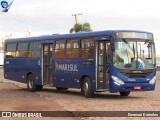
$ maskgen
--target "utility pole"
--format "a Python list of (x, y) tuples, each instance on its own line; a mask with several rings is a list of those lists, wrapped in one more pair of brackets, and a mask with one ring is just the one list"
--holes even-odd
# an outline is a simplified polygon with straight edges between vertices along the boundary
[(77, 25), (78, 22), (77, 21), (77, 16), (80, 15), (84, 15), (81, 13), (76, 13), (78, 14), (73, 14), (71, 15), (75, 17), (75, 21)]

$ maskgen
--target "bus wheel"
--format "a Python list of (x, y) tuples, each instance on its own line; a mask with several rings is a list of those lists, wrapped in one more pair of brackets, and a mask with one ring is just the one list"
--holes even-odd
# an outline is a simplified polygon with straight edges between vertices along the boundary
[(34, 91), (38, 90), (38, 85), (35, 85), (35, 81), (34, 76), (35, 75), (31, 74), (29, 76), (28, 74), (27, 81), (27, 87), (30, 91), (34, 92)]
[(58, 90), (66, 90), (70, 88), (57, 87), (55, 88)]
[(127, 92), (120, 92), (120, 95), (123, 96), (129, 96), (130, 92), (129, 91)]
[(89, 78), (87, 77), (85, 77), (83, 81), (83, 84), (81, 90), (83, 93), (85, 97), (89, 98), (93, 97), (94, 93), (92, 86), (92, 84)]

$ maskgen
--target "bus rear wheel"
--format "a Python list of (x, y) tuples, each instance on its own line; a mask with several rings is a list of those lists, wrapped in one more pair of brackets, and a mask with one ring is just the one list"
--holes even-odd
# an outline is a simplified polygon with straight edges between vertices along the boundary
[(81, 90), (82, 94), (86, 97), (89, 98), (93, 97), (94, 93), (92, 86), (92, 84), (89, 78), (90, 77), (85, 77), (83, 80), (83, 84)]
[(38, 85), (35, 84), (35, 79), (33, 74), (29, 74), (27, 78), (27, 86), (28, 90), (32, 91), (33, 92), (38, 90)]
[(129, 91), (127, 92), (120, 92), (120, 95), (123, 96), (129, 96), (130, 92)]

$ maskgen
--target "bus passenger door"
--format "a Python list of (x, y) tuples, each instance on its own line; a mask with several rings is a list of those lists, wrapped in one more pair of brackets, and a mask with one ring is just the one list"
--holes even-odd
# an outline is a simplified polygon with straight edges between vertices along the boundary
[(97, 55), (97, 90), (102, 90), (102, 91), (106, 89), (109, 89), (109, 73), (108, 75), (109, 69), (109, 61), (110, 47), (110, 43), (105, 41), (100, 41), (102, 42), (98, 42)]
[(48, 84), (53, 84), (52, 71), (52, 57), (53, 53), (52, 55), (53, 51), (53, 44), (43, 44), (43, 55), (42, 53), (43, 57), (42, 55), (43, 59), (43, 85)]

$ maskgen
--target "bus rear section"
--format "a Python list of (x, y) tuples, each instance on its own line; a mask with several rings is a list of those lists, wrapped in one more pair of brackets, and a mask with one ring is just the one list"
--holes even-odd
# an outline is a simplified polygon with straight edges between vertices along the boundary
[(40, 53), (41, 48), (39, 47), (40, 43), (41, 42), (35, 41), (29, 41), (25, 40), (20, 42), (18, 41), (11, 40), (11, 42), (5, 42), (5, 51), (4, 68), (4, 77), (7, 79), (23, 83), (27, 83), (29, 75), (31, 76), (31, 74), (35, 76), (34, 77), (36, 81), (35, 82), (36, 85), (42, 85), (41, 78), (41, 58), (40, 60), (41, 51)]

